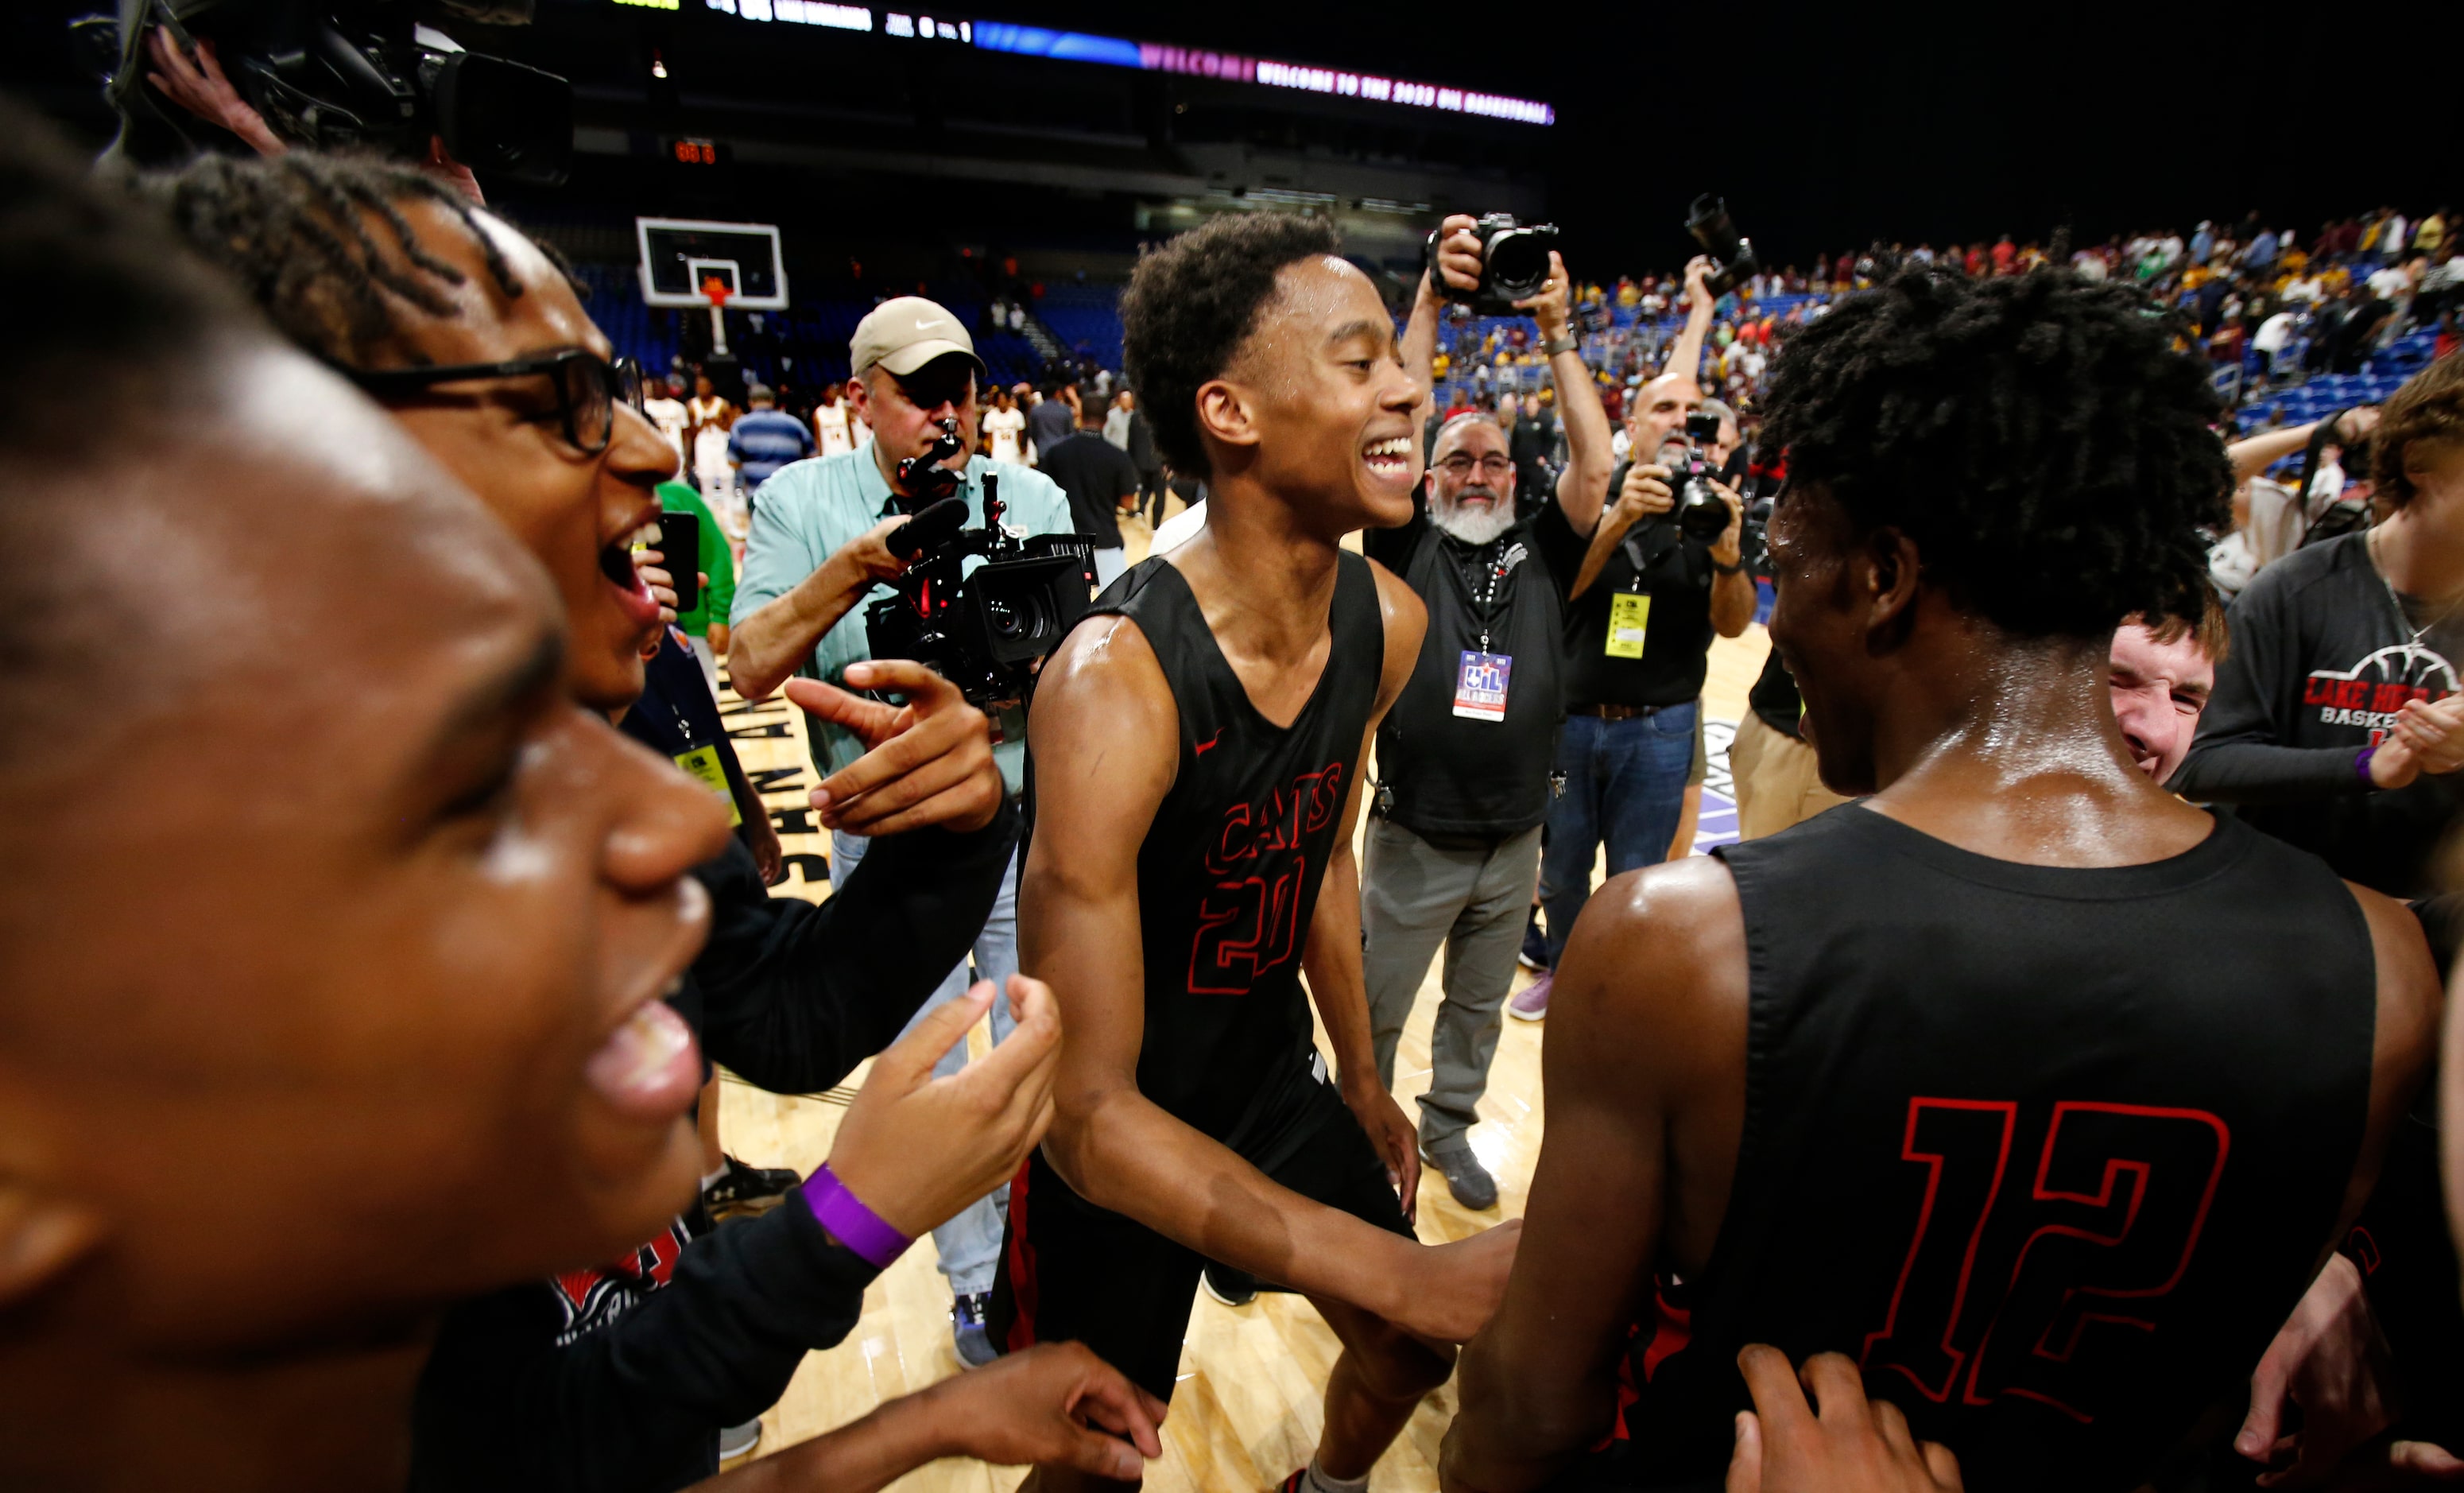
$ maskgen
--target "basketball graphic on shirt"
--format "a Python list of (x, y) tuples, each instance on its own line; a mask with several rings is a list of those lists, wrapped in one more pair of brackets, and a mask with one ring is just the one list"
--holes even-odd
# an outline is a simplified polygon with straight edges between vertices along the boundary
[(2318, 709), (2321, 724), (2357, 726), (2369, 729), (2374, 746), (2392, 726), (2402, 706), (2412, 700), (2434, 701), (2457, 692), (2457, 678), (2453, 663), (2434, 649), (2418, 642), (2387, 646), (2368, 654), (2350, 670), (2311, 670), (2304, 683), (2302, 702), (2305, 709)]

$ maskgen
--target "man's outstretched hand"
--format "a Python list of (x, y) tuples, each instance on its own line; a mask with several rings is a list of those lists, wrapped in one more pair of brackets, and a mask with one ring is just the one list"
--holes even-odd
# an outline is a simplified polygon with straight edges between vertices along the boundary
[(996, 816), (1005, 795), (985, 715), (964, 700), (957, 687), (919, 663), (877, 660), (848, 665), (844, 678), (857, 689), (895, 692), (907, 699), (902, 707), (871, 700), (819, 681), (799, 678), (788, 681), (784, 692), (800, 709), (855, 734), (870, 749), (855, 762), (825, 779), (810, 795), (811, 805), (827, 827), (855, 835), (877, 836), (938, 824), (963, 833), (980, 829)]
[(1162, 1451), (1158, 1434), (1167, 1408), (1080, 1343), (1044, 1344), (1004, 1355), (989, 1365), (885, 1403), (864, 1418), (696, 1485), (692, 1493), (805, 1493), (825, 1487), (839, 1493), (871, 1493), (936, 1458), (967, 1457), (1001, 1465), (1036, 1463), (1122, 1482), (1133, 1481)]
[(2333, 1255), (2281, 1328), (2253, 1374), (2250, 1411), (2234, 1443), (2238, 1455), (2271, 1467), (2256, 1479), (2260, 1487), (2292, 1490), (2325, 1482), (2348, 1455), (2376, 1438), (2397, 1419), (2396, 1380), (2391, 1353), (2370, 1309), (2358, 1266), (2341, 1254)]
[(1431, 1342), (1459, 1344), (1470, 1341), (1495, 1315), (1511, 1274), (1524, 1222), (1517, 1219), (1452, 1242), (1425, 1247), (1418, 1256), (1419, 1272), (1403, 1284), (1403, 1299), (1391, 1308), (1380, 1308), (1393, 1324)]
[[(1868, 1401), (1857, 1365), (1838, 1353), (1821, 1353), (1808, 1359), (1800, 1375), (1778, 1349), (1749, 1344), (1737, 1358), (1756, 1408), (1737, 1416), (1735, 1447), (1726, 1482), (1727, 1493), (1957, 1493), (1962, 1483), (1955, 1457), (1939, 1444), (1915, 1440), (1900, 1409), (1886, 1401)], [(1819, 1414), (1808, 1404), (1807, 1390), (1815, 1396)]]
[(148, 61), (147, 80), (154, 89), (197, 118), (231, 132), (263, 156), (274, 157), (285, 154), (289, 146), (269, 128), (260, 113), (243, 99), (221, 67), (213, 40), (198, 38), (193, 57), (164, 28), (154, 27), (147, 32), (143, 40)]
[(939, 1382), (923, 1394), (946, 1399), (955, 1452), (999, 1465), (1032, 1463), (1067, 1466), (1094, 1476), (1123, 1481), (1137, 1480), (1145, 1462), (1162, 1455), (1157, 1430), (1166, 1417), (1166, 1406), (1077, 1342), (1039, 1345), (1002, 1357), (981, 1369)]
[(945, 1078), (935, 1078), (932, 1069), (990, 1009), (996, 993), (988, 980), (928, 1013), (910, 1032), (877, 1058), (834, 1137), (828, 1164), (840, 1180), (878, 1217), (911, 1238), (936, 1227), (1008, 1180), (1047, 1131), (1054, 1110), (1050, 1096), (1063, 1031), (1057, 1004), (1045, 982), (1012, 974), (1007, 994), (1018, 1025), (988, 1056)]
[(1356, 1092), (1347, 1088), (1344, 1097), (1387, 1169), (1391, 1185), (1397, 1190), (1400, 1205), (1407, 1219), (1415, 1216), (1418, 1189), (1422, 1168), (1419, 1153), (1417, 1129), (1382, 1084), (1372, 1083)]

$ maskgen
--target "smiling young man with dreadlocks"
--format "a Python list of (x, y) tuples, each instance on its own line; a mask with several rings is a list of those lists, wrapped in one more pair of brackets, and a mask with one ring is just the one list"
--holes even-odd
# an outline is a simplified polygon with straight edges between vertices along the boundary
[[(710, 940), (671, 992), (663, 1034), (609, 1060), (612, 1083), (696, 1028), (708, 1056), (772, 1091), (818, 1091), (881, 1053), (835, 1141), (828, 1169), (779, 1208), (694, 1237), (681, 1219), (608, 1264), (569, 1258), (565, 1272), (462, 1303), (446, 1315), (420, 1388), (410, 1485), (422, 1489), (582, 1487), (596, 1493), (668, 1493), (716, 1470), (719, 1427), (747, 1421), (775, 1401), (808, 1350), (834, 1345), (857, 1321), (865, 1289), (904, 1241), (989, 1192), (1040, 1134), (1060, 1031), (1046, 992), (1012, 977), (1018, 1029), (990, 1060), (935, 1082), (930, 1067), (995, 999), (980, 985), (882, 1052), (958, 957), (990, 909), (1016, 837), (982, 715), (921, 665), (890, 660), (850, 680), (905, 693), (902, 712), (802, 680), (790, 697), (864, 736), (872, 749), (825, 779), (815, 804), (832, 824), (881, 839), (825, 904), (770, 898), (741, 844), (693, 869)], [(406, 169), (295, 152), (274, 162), (201, 161), (160, 190), (191, 243), (234, 274), (282, 332), (362, 384), (545, 566), (564, 599), (565, 686), (666, 756), (676, 746), (646, 726), (658, 697), (644, 698), (644, 645), (662, 643), (659, 609), (634, 567), (628, 538), (660, 511), (654, 486), (674, 472), (674, 452), (634, 404), (609, 346), (553, 257), (513, 226)], [(957, 1454), (1120, 1469), (1156, 1452), (1154, 1407), (1084, 1350), (1065, 1348), (886, 1404), (872, 1416), (763, 1462), (749, 1481), (873, 1486), (924, 1460)], [(675, 698), (702, 692), (698, 671), (669, 636), (667, 660), (684, 672)], [(874, 1227), (849, 1233), (848, 1197)], [(430, 620), (407, 613), (393, 625), (413, 635)]]
[[(1792, 471), (1769, 535), (1778, 590), (1771, 635), (1801, 689), (1824, 783), (1867, 798), (1771, 837), (1615, 879), (1593, 898), (1566, 951), (1544, 1057), (1549, 1123), (1518, 1261), (1498, 1316), (1467, 1350), (1441, 1473), (1450, 1491), (1714, 1483), (1729, 1460), (1749, 1344), (1854, 1360), (1890, 1435), (1947, 1444), (1976, 1485), (2022, 1490), (2133, 1486), (2218, 1406), (2236, 1423), (2252, 1369), (2373, 1181), (2387, 1135), (2425, 1070), (2438, 994), (2419, 928), (2398, 903), (2342, 884), (2318, 861), (2166, 794), (2133, 764), (2107, 700), (2108, 640), (2126, 615), (2196, 614), (2203, 526), (2222, 520), (2230, 479), (2203, 371), (2138, 295), (2052, 271), (1979, 283), (1910, 271), (1810, 326), (1780, 358), (1769, 434)], [(1809, 1376), (1844, 1390), (1849, 1365), (1823, 1358)]]

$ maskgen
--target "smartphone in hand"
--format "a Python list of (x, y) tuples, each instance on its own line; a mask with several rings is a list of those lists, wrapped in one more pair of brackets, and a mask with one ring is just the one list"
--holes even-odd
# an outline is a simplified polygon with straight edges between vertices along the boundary
[(659, 546), (678, 598), (674, 606), (680, 615), (693, 611), (701, 604), (698, 564), (701, 548), (699, 516), (691, 512), (663, 512), (657, 520), (661, 538)]

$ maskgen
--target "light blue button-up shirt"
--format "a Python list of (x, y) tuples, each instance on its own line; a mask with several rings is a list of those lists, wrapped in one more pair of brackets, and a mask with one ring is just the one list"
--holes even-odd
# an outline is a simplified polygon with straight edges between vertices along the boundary
[[(803, 582), (840, 548), (898, 511), (869, 441), (852, 452), (794, 462), (781, 469), (759, 489), (732, 613), (733, 626)], [(982, 479), (989, 472), (997, 477), (1005, 529), (1019, 536), (1075, 532), (1067, 495), (1057, 483), (1029, 468), (975, 456), (967, 464), (963, 490), (971, 528), (983, 524)], [(896, 594), (878, 583), (818, 644), (797, 673), (841, 686), (846, 666), (870, 658), (865, 612), (872, 601)], [(824, 778), (849, 765), (868, 750), (860, 739), (837, 725), (808, 718), (814, 768)], [(994, 749), (1005, 784), (1014, 796), (1023, 786), (1023, 738), (1003, 742)], [(982, 561), (971, 557), (967, 569)]]

